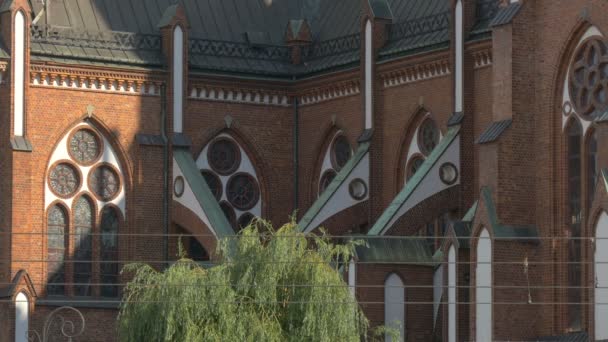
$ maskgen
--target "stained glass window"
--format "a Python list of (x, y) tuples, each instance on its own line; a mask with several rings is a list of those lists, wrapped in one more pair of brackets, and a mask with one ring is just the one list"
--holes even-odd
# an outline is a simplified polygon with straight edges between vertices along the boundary
[(222, 193), (222, 183), (218, 176), (216, 175), (212, 172), (208, 170), (202, 170), (201, 173), (211, 191), (214, 196), (218, 201), (221, 199)]
[(229, 223), (232, 227), (235, 227), (236, 221), (236, 214), (234, 210), (229, 203), (228, 203), (224, 201), (220, 203), (220, 207)]
[(80, 129), (70, 137), (68, 150), (71, 157), (75, 160), (82, 164), (88, 165), (96, 161), (99, 157), (101, 152), (100, 141), (97, 135), (88, 129)]
[(118, 193), (120, 189), (120, 179), (117, 173), (110, 165), (102, 164), (94, 169), (89, 176), (89, 188), (103, 201), (108, 201), (113, 199)]
[(576, 53), (572, 64), (570, 68), (569, 83), (570, 93), (574, 107), (578, 114), (588, 119), (592, 118), (601, 113), (608, 108), (608, 85), (605, 81), (608, 77), (608, 46), (602, 41), (598, 39), (591, 39), (584, 42)]
[(101, 216), (100, 239), (100, 274), (101, 284), (100, 292), (102, 297), (118, 297), (118, 286), (117, 288), (119, 271), (118, 258), (118, 240), (119, 220), (118, 215), (115, 209), (111, 207), (105, 207), (102, 212)]
[(71, 165), (67, 163), (60, 163), (54, 167), (51, 171), (49, 175), (49, 186), (52, 191), (57, 195), (61, 197), (68, 197), (72, 195), (76, 192), (80, 185), (80, 178), (78, 173), (75, 168)]
[(208, 150), (208, 158), (211, 168), (219, 174), (226, 175), (233, 173), (237, 170), (241, 162), (240, 149), (231, 139), (225, 138), (220, 138), (213, 141)]
[(349, 143), (345, 136), (339, 135), (334, 141), (331, 153), (332, 153), (331, 158), (333, 165), (336, 170), (339, 170), (346, 165), (351, 156), (352, 151)]
[(92, 230), (94, 222), (93, 208), (91, 203), (87, 197), (81, 195), (76, 202), (73, 213), (74, 217), (74, 262), (74, 294), (77, 296), (91, 296), (91, 291), (92, 259)]
[(334, 170), (330, 169), (325, 172), (322, 176), (320, 180), (319, 191), (319, 195), (323, 193), (331, 183), (336, 176), (337, 174)]
[(59, 205), (54, 205), (48, 212), (47, 227), (48, 263), (47, 270), (48, 276), (47, 291), (48, 295), (65, 295), (65, 267), (64, 262), (65, 256), (67, 224), (67, 216), (65, 212)]
[[(579, 121), (572, 121), (568, 129), (568, 193), (569, 215), (569, 237), (574, 238), (568, 240), (568, 282), (568, 303), (580, 303), (582, 298), (580, 289), (581, 283), (581, 240), (580, 242), (581, 233), (581, 150), (582, 128)], [(570, 328), (576, 330), (580, 328), (581, 324), (581, 308), (579, 304), (573, 304), (568, 306), (568, 319)]]
[(433, 120), (427, 118), (421, 125), (418, 132), (418, 141), (419, 147), (422, 153), (427, 156), (430, 154), (437, 145), (439, 143), (440, 135), (439, 129)]
[(240, 173), (235, 175), (228, 181), (227, 188), (227, 197), (230, 203), (236, 208), (243, 210), (248, 210), (254, 207), (258, 202), (260, 194), (257, 182), (250, 174)]
[(597, 158), (598, 148), (597, 133), (598, 132), (594, 131), (589, 137), (589, 141), (587, 145), (588, 174), (587, 178), (588, 190), (588, 202), (587, 206), (590, 210), (595, 194), (595, 190), (599, 174), (599, 166)]

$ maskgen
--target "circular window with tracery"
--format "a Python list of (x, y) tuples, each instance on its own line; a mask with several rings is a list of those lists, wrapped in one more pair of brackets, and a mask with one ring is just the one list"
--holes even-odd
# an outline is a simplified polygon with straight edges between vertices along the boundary
[(95, 162), (100, 158), (102, 149), (101, 147), (102, 143), (98, 135), (89, 129), (79, 129), (70, 136), (68, 143), (68, 151), (71, 158), (84, 165), (89, 165)]
[(352, 154), (352, 150), (350, 145), (346, 137), (340, 134), (334, 141), (332, 146), (331, 155), (331, 159), (333, 167), (337, 170), (339, 170), (346, 165)]
[(208, 160), (210, 165), (213, 170), (222, 175), (229, 175), (237, 170), (241, 161), (240, 150), (233, 140), (226, 138), (219, 138), (212, 142), (208, 150)]
[(201, 173), (216, 200), (220, 200), (223, 192), (222, 187), (222, 183), (218, 176), (213, 173), (212, 171), (208, 170), (201, 170)]
[(577, 113), (587, 119), (592, 119), (606, 109), (608, 109), (608, 47), (606, 43), (596, 37), (583, 42), (575, 55), (570, 69), (569, 80), (569, 85), (571, 101)]
[(227, 197), (230, 203), (236, 208), (242, 210), (248, 210), (254, 207), (257, 203), (260, 197), (258, 184), (254, 177), (245, 173), (237, 173), (229, 179), (227, 186)]
[(88, 181), (89, 187), (99, 200), (104, 201), (109, 201), (115, 198), (119, 193), (121, 185), (119, 176), (115, 169), (109, 164), (101, 164), (95, 168), (92, 172), (90, 172)]
[(67, 162), (62, 162), (53, 167), (50, 171), (48, 181), (51, 191), (57, 196), (65, 198), (69, 197), (76, 193), (80, 186), (80, 174), (74, 166)]
[(336, 176), (338, 174), (332, 169), (325, 171), (321, 178), (320, 183), (319, 190), (319, 194), (322, 194), (327, 188), (331, 183)]
[(407, 178), (408, 180), (416, 174), (416, 173), (420, 168), (424, 162), (424, 159), (418, 156), (417, 156), (412, 160), (411, 159), (410, 164), (408, 172), (408, 176)]
[(418, 132), (418, 144), (420, 149), (423, 154), (428, 156), (435, 148), (439, 142), (440, 138), (440, 134), (439, 130), (437, 126), (433, 120), (427, 118), (421, 125)]

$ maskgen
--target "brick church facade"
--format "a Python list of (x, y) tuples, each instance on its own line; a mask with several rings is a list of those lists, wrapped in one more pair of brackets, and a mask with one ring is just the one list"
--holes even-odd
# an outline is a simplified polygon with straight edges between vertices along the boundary
[(50, 312), (65, 305), (77, 308), (86, 317), (86, 330), (74, 340), (114, 341), (121, 283), (128, 281), (118, 272), (125, 262), (159, 263), (175, 259), (179, 235), (192, 259), (213, 260), (217, 240), (232, 235), (257, 216), (281, 226), (295, 211), (301, 231), (308, 233), (324, 226), (332, 236), (368, 236), (369, 247), (359, 247), (344, 276), (373, 325), (395, 324), (407, 341), (576, 340), (608, 340), (608, 67), (608, 2), (601, 0), (216, 0), (204, 1), (126, 0), (0, 0), (0, 137), (0, 341), (24, 341), (27, 330), (41, 331)]

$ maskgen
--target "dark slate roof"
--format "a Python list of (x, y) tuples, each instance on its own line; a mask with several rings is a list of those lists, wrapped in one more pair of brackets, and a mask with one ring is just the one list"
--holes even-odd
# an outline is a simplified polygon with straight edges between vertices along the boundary
[(506, 130), (506, 129), (510, 127), (512, 120), (508, 119), (509, 120), (504, 120), (492, 123), (480, 136), (477, 141), (477, 144), (484, 144), (493, 142), (497, 140)]
[(586, 332), (576, 332), (574, 333), (567, 334), (563, 335), (555, 336), (542, 337), (537, 340), (539, 341), (563, 342), (588, 342), (591, 340)]
[(519, 1), (508, 5), (499, 9), (493, 19), (490, 23), (490, 27), (495, 27), (511, 23), (514, 18), (522, 7), (522, 5)]
[[(190, 25), (190, 66), (194, 71), (245, 74), (255, 77), (304, 77), (312, 74), (357, 66), (360, 58), (360, 5), (352, 0), (272, 0), (271, 6), (266, 6), (263, 0), (181, 0)], [(130, 67), (160, 68), (164, 63), (160, 49), (160, 36), (158, 25), (166, 23), (172, 12), (173, 0), (55, 0), (49, 2), (49, 23), (42, 15), (33, 30), (32, 59), (82, 64), (115, 63)], [(385, 60), (417, 52), (449, 47), (449, 2), (444, 0), (368, 0), (380, 17), (392, 17), (387, 43), (380, 52), (379, 60)], [(311, 30), (313, 44), (304, 49), (302, 56), (303, 64), (296, 66), (291, 64), (289, 52), (284, 40), (289, 20), (305, 20)], [(488, 0), (480, 0), (478, 24), (474, 27), (487, 30), (493, 12), (486, 10)], [(34, 1), (34, 16), (42, 10), (41, 2)], [(51, 26), (50, 34), (46, 34), (46, 26)]]
[[(414, 265), (420, 265), (434, 267), (436, 263), (431, 250), (424, 240), (420, 239), (404, 237), (388, 237), (384, 238), (379, 238), (365, 239), (367, 244), (356, 246), (355, 253), (358, 261), (372, 263), (394, 263)], [(352, 240), (358, 240), (355, 235)]]

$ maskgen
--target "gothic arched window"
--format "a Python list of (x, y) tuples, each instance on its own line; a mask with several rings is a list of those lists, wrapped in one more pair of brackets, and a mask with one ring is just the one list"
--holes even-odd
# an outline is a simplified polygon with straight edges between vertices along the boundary
[(587, 181), (588, 201), (587, 208), (590, 209), (592, 204), (595, 193), (595, 189), (597, 182), (599, 174), (597, 155), (598, 151), (597, 131), (594, 130), (589, 136), (589, 140), (587, 144)]
[(111, 207), (105, 207), (101, 213), (100, 256), (100, 276), (102, 285), (100, 292), (102, 297), (114, 297), (118, 296), (118, 287), (117, 287), (119, 271), (118, 258), (118, 241), (119, 219), (118, 215), (115, 209)]
[[(580, 287), (581, 283), (581, 243), (580, 239), (581, 235), (581, 190), (582, 186), (581, 175), (581, 152), (582, 128), (578, 120), (572, 120), (568, 129), (568, 153), (568, 204), (569, 220), (568, 259), (568, 303), (579, 303), (581, 299)], [(569, 327), (575, 329), (581, 325), (581, 315), (580, 305), (569, 305), (568, 314)]]
[(66, 236), (68, 224), (67, 216), (65, 211), (60, 205), (54, 205), (48, 212), (47, 224), (48, 238), (47, 242), (48, 250), (48, 262), (47, 271), (48, 275), (47, 292), (50, 295), (65, 295), (65, 264), (64, 266), (66, 247)]
[(433, 120), (428, 118), (423, 121), (420, 127), (418, 133), (418, 142), (420, 150), (426, 157), (432, 152), (439, 142), (440, 138), (440, 134), (439, 129)]
[(82, 196), (77, 199), (73, 212), (74, 218), (74, 280), (74, 293), (78, 296), (90, 296), (91, 294), (92, 260), (92, 233), (94, 221), (93, 207), (89, 199), (86, 196)]

